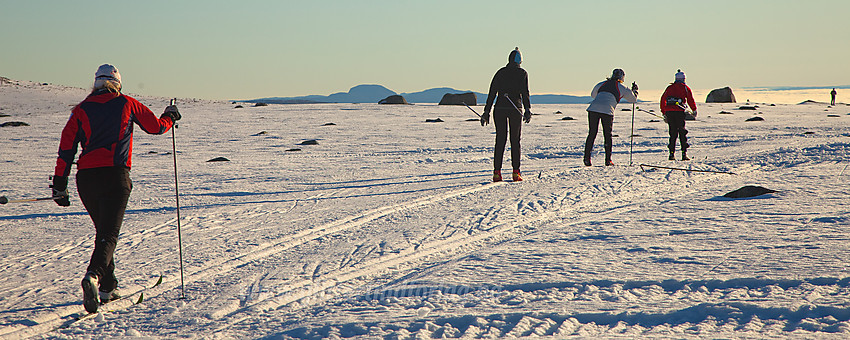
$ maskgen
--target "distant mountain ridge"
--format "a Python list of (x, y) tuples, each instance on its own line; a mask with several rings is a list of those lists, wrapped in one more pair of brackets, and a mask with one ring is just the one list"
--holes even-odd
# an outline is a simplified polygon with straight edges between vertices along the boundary
[[(245, 100), (240, 102), (279, 104), (333, 103), (376, 103), (385, 98), (392, 95), (401, 95), (410, 103), (438, 103), (447, 92), (457, 94), (471, 92), (475, 93), (479, 106), (486, 102), (487, 94), (471, 91), (456, 90), (448, 87), (432, 88), (418, 92), (406, 93), (398, 93), (381, 85), (373, 84), (363, 84), (352, 87), (348, 92), (340, 92), (328, 95), (314, 95), (291, 97), (273, 97)], [(530, 95), (531, 104), (587, 104), (593, 99), (588, 96), (578, 96), (546, 94), (548, 95)]]

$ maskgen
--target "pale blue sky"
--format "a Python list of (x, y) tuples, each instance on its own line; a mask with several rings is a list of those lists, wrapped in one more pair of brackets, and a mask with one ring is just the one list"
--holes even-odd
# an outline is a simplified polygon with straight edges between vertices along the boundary
[(637, 81), (643, 90), (663, 90), (679, 67), (688, 74), (688, 83), (696, 89), (761, 86), (833, 86), (850, 84), (850, 24), (846, 24), (850, 6), (847, 0), (577, 1), (407, 1), (401, 0), (325, 1), (226, 1), (204, 0), (88, 1), (0, 0), (0, 47), (0, 77), (84, 87), (90, 87), (96, 67), (104, 62), (116, 65), (122, 74), (125, 92), (151, 95), (216, 99), (237, 99), (336, 93), (359, 84), (380, 84), (398, 92), (412, 92), (442, 86), (485, 92), (494, 72), (506, 63), (509, 52), (518, 45), (523, 53), (523, 67), (529, 72), (531, 93), (566, 93), (587, 95), (593, 85), (617, 67), (625, 69), (627, 82)]

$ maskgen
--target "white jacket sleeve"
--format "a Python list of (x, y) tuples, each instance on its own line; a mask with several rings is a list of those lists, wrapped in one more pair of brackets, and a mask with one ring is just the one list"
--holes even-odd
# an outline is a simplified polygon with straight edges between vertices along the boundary
[(636, 102), (637, 99), (633, 92), (628, 88), (622, 84), (618, 84), (620, 89), (620, 94), (622, 95), (622, 99), (628, 101), (626, 102), (632, 103)]

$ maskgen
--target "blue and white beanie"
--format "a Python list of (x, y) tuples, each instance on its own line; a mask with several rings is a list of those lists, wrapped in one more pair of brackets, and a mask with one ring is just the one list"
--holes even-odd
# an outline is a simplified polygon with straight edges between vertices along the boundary
[(684, 73), (683, 73), (680, 68), (677, 73), (675, 75), (675, 81), (680, 82), (684, 82), (686, 77)]
[(511, 52), (508, 59), (510, 63), (514, 63), (521, 64), (522, 60), (521, 54), (518, 48), (516, 46), (515, 50), (511, 51)]

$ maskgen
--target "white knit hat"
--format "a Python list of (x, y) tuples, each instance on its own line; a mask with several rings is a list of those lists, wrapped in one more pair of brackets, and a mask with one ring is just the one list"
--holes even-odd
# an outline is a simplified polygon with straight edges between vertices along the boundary
[(686, 78), (684, 73), (679, 69), (677, 73), (675, 75), (675, 80), (680, 81), (678, 80), (684, 81), (685, 79)]
[(120, 74), (118, 70), (115, 66), (108, 64), (102, 64), (98, 69), (95, 74), (95, 83), (104, 81), (109, 80), (117, 82), (120, 84), (121, 80)]

